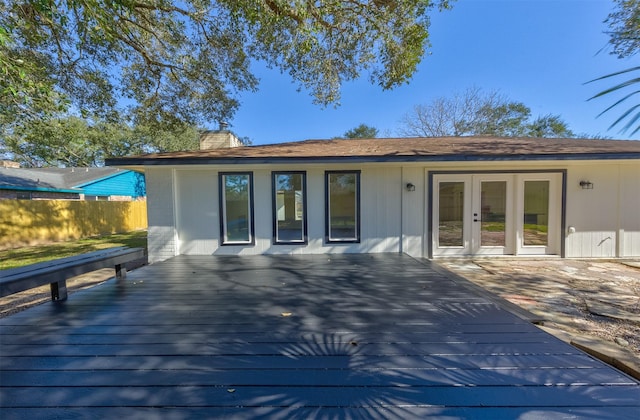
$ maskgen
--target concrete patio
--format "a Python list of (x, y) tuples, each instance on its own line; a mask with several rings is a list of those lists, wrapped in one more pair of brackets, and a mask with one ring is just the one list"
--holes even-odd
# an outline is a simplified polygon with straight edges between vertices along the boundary
[(113, 281), (75, 294), (62, 304), (49, 303), (0, 320), (0, 418), (137, 418), (145, 419), (222, 418), (473, 418), (636, 418), (640, 409), (640, 383), (550, 335), (509, 312), (468, 285), (467, 281), (428, 262), (397, 254), (221, 257), (178, 257), (130, 272), (124, 287)]

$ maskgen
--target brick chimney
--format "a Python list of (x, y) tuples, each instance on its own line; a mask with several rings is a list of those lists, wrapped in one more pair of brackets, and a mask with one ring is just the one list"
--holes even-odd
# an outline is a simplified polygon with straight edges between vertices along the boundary
[(238, 138), (232, 132), (228, 130), (228, 124), (225, 122), (220, 122), (219, 126), (219, 130), (212, 130), (203, 132), (200, 136), (200, 150), (205, 150), (238, 147), (243, 145)]

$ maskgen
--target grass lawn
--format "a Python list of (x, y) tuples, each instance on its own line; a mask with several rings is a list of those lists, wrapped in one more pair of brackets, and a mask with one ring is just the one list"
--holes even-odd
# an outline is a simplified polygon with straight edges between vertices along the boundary
[(73, 241), (61, 242), (35, 246), (4, 250), (0, 250), (0, 270), (18, 267), (40, 262), (66, 257), (107, 248), (122, 246), (147, 248), (147, 231), (138, 231), (128, 233), (82, 239)]

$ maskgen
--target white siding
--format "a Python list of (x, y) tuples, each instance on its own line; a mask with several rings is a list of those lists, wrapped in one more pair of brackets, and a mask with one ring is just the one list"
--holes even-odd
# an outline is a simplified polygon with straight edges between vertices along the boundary
[[(361, 253), (400, 252), (401, 228), (401, 185), (400, 168), (394, 167), (366, 168), (338, 166), (327, 168), (307, 168), (307, 199), (308, 231), (309, 240), (307, 246), (291, 245), (272, 245), (271, 170), (265, 172), (267, 184), (261, 186), (265, 193), (256, 198), (256, 209), (263, 203), (269, 203), (261, 211), (260, 217), (256, 216), (256, 233), (259, 240), (254, 253)], [(361, 243), (324, 243), (325, 231), (325, 170), (361, 170), (361, 199), (360, 203), (361, 227)], [(259, 231), (258, 224), (262, 226)], [(284, 170), (279, 168), (273, 170)]]
[[(574, 233), (566, 232), (566, 256), (587, 258), (632, 257), (640, 256), (640, 165), (633, 163), (606, 163), (575, 164), (569, 166), (567, 180), (567, 228), (575, 229)], [(593, 182), (593, 189), (582, 189), (579, 184), (581, 180)]]
[[(180, 254), (280, 254), (404, 252), (415, 257), (427, 256), (427, 210), (428, 203), (427, 170), (460, 170), (464, 171), (515, 170), (513, 166), (503, 162), (493, 163), (487, 162), (464, 166), (442, 162), (429, 165), (409, 164), (404, 166), (384, 164), (350, 165), (262, 165), (258, 166), (230, 165), (221, 167), (147, 168), (150, 262), (158, 261)], [(520, 163), (517, 170), (567, 169), (566, 208), (566, 227), (575, 227), (575, 233), (562, 233), (567, 257), (640, 257), (640, 164), (635, 162), (600, 161), (596, 162), (570, 162)], [(219, 233), (218, 173), (231, 171), (254, 172), (254, 203), (255, 245), (220, 246)], [(325, 243), (325, 170), (361, 170), (361, 243)], [(307, 171), (307, 185), (308, 245), (273, 245), (272, 240), (272, 171), (295, 171)], [(579, 185), (580, 179), (594, 182), (594, 190), (583, 190)], [(415, 185), (415, 191), (406, 191), (409, 182)]]
[(148, 246), (149, 262), (151, 263), (164, 260), (177, 255), (174, 207), (174, 189), (173, 170), (169, 169), (147, 168), (146, 172), (147, 194), (148, 232)]
[(298, 253), (322, 253), (324, 240), (325, 230), (324, 217), (325, 219), (325, 190), (324, 179), (325, 169), (315, 168), (308, 171), (307, 172), (308, 198), (307, 196), (308, 208), (308, 222), (309, 238), (308, 251), (298, 248)]
[(190, 254), (203, 255), (212, 254), (218, 246), (219, 228), (218, 181), (216, 170), (176, 170), (176, 195), (177, 199), (176, 216), (177, 234), (179, 243), (178, 254)]
[(400, 168), (394, 167), (381, 167), (379, 168), (364, 168), (361, 174), (361, 226), (362, 236), (360, 252), (380, 253), (385, 252), (401, 252), (401, 239), (402, 229), (401, 225), (403, 188)]
[(620, 257), (640, 257), (640, 163), (621, 166), (620, 175), (620, 203), (621, 207), (620, 216)]
[(260, 254), (268, 252), (271, 246), (273, 233), (272, 204), (272, 191), (271, 170), (261, 169), (263, 170), (254, 170), (254, 215), (255, 225), (256, 245), (254, 249), (246, 249), (245, 252), (253, 254)]
[[(426, 199), (427, 190), (425, 169), (421, 167), (407, 167), (402, 169), (402, 185), (403, 199), (402, 211), (403, 215), (402, 220), (402, 252), (406, 253), (414, 257), (420, 258), (426, 255), (426, 249), (424, 243), (426, 235), (427, 205)], [(415, 191), (406, 191), (407, 182), (415, 185)]]
[(224, 171), (243, 172), (253, 172), (253, 195), (255, 238), (255, 245), (227, 245), (218, 247), (213, 254), (222, 255), (243, 255), (262, 254), (267, 253), (272, 241), (271, 202), (271, 171), (264, 169), (257, 170), (253, 168), (242, 167), (228, 169)]
[[(194, 169), (179, 169), (175, 171), (175, 194), (168, 194), (172, 189), (171, 170), (150, 170), (154, 193), (153, 208), (153, 246), (154, 260), (164, 259), (177, 253), (195, 255), (228, 255), (318, 253), (400, 252), (402, 237), (402, 199), (404, 188), (402, 182), (401, 167), (361, 167), (347, 166), (299, 168), (284, 167), (252, 168), (244, 166), (235, 166), (231, 168), (220, 169), (220, 172), (237, 171), (251, 171), (254, 177), (254, 203), (255, 245), (220, 246), (218, 190), (218, 170)], [(325, 226), (325, 170), (361, 170), (361, 243), (324, 244)], [(271, 171), (283, 171), (288, 170), (307, 170), (307, 195), (308, 245), (273, 245), (272, 196)], [(164, 199), (176, 195), (175, 217), (171, 204)], [(174, 219), (176, 224), (175, 234), (171, 224)], [(160, 200), (156, 191), (162, 191)], [(173, 240), (174, 236), (178, 238), (177, 245)]]

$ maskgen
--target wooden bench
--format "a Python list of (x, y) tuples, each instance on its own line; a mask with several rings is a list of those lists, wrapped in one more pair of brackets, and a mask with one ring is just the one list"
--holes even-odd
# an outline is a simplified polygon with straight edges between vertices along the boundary
[(126, 270), (125, 263), (144, 258), (146, 251), (142, 248), (116, 247), (78, 255), (6, 270), (0, 271), (0, 297), (3, 297), (50, 283), (52, 300), (57, 301), (65, 300), (67, 296), (66, 279), (104, 268), (115, 267), (116, 278), (120, 281), (126, 279)]

